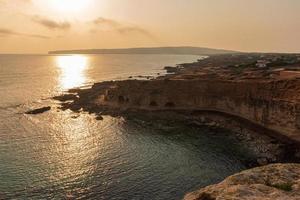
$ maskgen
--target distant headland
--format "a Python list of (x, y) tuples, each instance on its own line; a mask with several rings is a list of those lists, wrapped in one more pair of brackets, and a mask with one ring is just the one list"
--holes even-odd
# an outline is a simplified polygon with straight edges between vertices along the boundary
[(208, 55), (225, 54), (240, 53), (236, 51), (235, 51), (219, 49), (205, 48), (201, 47), (196, 47), (183, 46), (179, 47), (150, 47), (134, 48), (130, 48), (108, 49), (88, 49), (70, 50), (66, 50), (50, 51), (47, 53), (52, 54), (150, 54), (183, 55)]

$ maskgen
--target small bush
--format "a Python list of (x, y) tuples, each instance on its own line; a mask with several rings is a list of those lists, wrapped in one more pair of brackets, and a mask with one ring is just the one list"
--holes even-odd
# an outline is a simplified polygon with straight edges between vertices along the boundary
[(292, 187), (292, 183), (288, 183), (276, 184), (272, 184), (268, 183), (267, 185), (271, 187), (273, 187), (281, 190), (286, 191), (288, 192), (293, 190)]

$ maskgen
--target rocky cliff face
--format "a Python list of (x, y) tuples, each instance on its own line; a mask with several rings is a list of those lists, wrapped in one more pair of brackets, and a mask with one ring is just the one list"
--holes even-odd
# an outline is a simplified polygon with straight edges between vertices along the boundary
[(300, 200), (300, 164), (275, 164), (257, 168), (251, 169), (229, 177), (222, 182), (218, 184), (210, 186), (204, 188), (186, 195), (184, 199), (187, 200), (230, 200), (234, 199), (241, 200), (262, 199), (269, 200)]
[(128, 110), (173, 110), (210, 111), (224, 113), (239, 118), (243, 119), (269, 130), (274, 134), (300, 142), (300, 79), (276, 81), (230, 81), (226, 80), (222, 81), (194, 80), (164, 80), (138, 81), (134, 80), (130, 81), (110, 82), (95, 84), (89, 93), (93, 95), (85, 95), (90, 97), (87, 99), (82, 99), (77, 102), (88, 101), (92, 107), (116, 109), (125, 111)]

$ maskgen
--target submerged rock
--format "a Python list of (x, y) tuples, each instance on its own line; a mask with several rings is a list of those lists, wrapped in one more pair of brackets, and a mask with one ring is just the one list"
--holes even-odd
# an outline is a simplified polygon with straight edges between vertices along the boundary
[(300, 164), (274, 164), (266, 166), (252, 169), (244, 171), (235, 175), (229, 177), (222, 182), (218, 184), (209, 186), (192, 193), (186, 195), (184, 200), (219, 200), (217, 199), (228, 200), (234, 199), (245, 200), (263, 199), (274, 200), (300, 200)]
[(44, 107), (32, 110), (25, 112), (25, 114), (31, 114), (32, 115), (41, 114), (50, 110), (51, 110), (51, 107), (49, 106), (45, 107)]

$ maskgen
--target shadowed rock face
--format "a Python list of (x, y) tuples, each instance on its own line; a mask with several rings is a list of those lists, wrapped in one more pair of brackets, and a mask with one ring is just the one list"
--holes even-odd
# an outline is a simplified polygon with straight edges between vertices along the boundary
[(218, 184), (210, 186), (204, 188), (186, 195), (184, 199), (187, 200), (218, 200), (216, 199), (229, 200), (235, 199), (244, 200), (256, 199), (277, 200), (296, 200), (300, 199), (300, 164), (274, 164), (245, 171), (235, 175), (229, 177), (222, 182)]
[(94, 109), (100, 112), (107, 109), (119, 111), (138, 110), (147, 110), (151, 111), (160, 110), (211, 111), (229, 114), (229, 115), (247, 120), (252, 123), (272, 131), (281, 136), (300, 142), (300, 79), (293, 80), (273, 81), (237, 81), (220, 80), (211, 81), (203, 80), (162, 80), (142, 81), (134, 80), (130, 81), (108, 82), (100, 83), (96, 84), (90, 89), (79, 92), (78, 97), (70, 106), (76, 109), (84, 108), (90, 111)]

